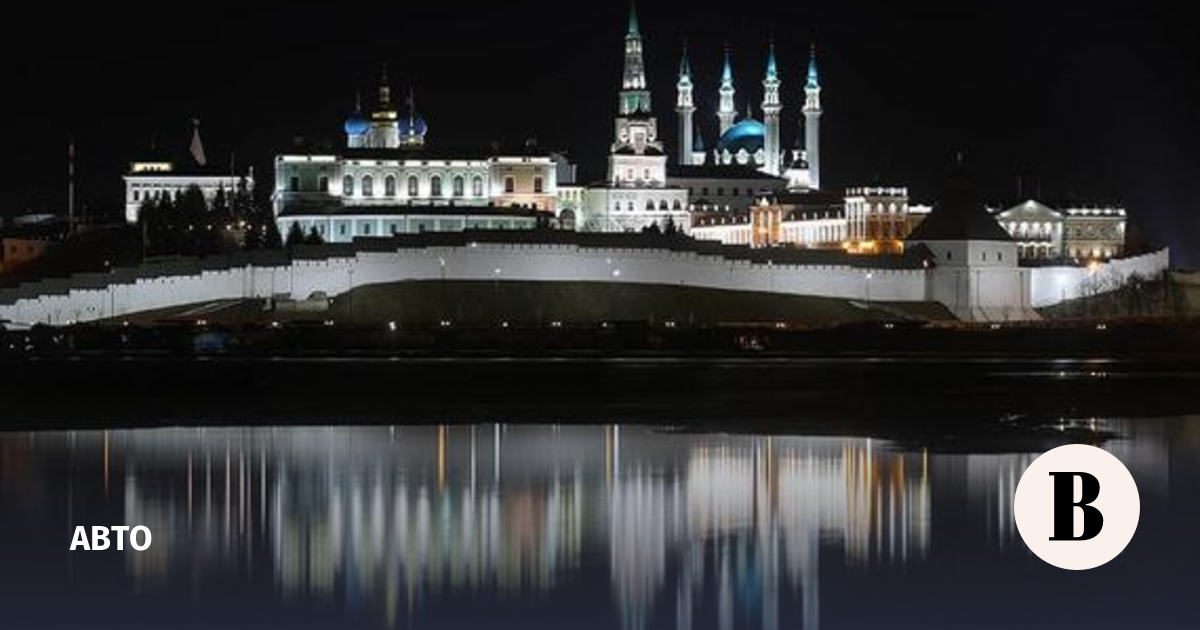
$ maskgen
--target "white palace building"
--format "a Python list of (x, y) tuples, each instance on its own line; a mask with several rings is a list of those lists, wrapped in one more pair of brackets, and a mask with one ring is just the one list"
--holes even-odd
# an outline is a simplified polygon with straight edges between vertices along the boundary
[[(977, 196), (960, 166), (933, 205), (913, 204), (904, 187), (853, 187), (841, 192), (821, 188), (820, 147), (821, 87), (814, 55), (808, 61), (796, 149), (782, 149), (780, 91), (784, 89), (773, 46), (765, 63), (763, 121), (737, 117), (728, 55), (718, 93), (719, 139), (706, 143), (696, 127), (691, 66), (685, 51), (681, 59), (675, 107), (679, 145), (669, 150), (651, 106), (640, 24), (632, 11), (624, 39), (624, 67), (605, 179), (580, 186), (563, 158), (530, 145), (516, 150), (457, 150), (429, 145), (427, 120), (417, 112), (411, 92), (403, 108), (395, 104), (385, 71), (371, 112), (358, 106), (344, 123), (345, 146), (336, 150), (290, 150), (275, 156), (274, 210), (281, 233), (295, 225), (321, 235), (327, 244), (293, 252), (268, 252), (141, 267), (30, 284), (0, 291), (0, 320), (57, 325), (179, 305), (226, 299), (332, 297), (364, 285), (417, 280), (459, 280), (635, 283), (829, 297), (876, 305), (892, 302), (937, 302), (963, 321), (1038, 320), (1038, 308), (1120, 287), (1132, 277), (1152, 277), (1169, 267), (1166, 249), (1132, 256), (1125, 250), (1126, 220), (1124, 209), (1031, 201), (988, 206)], [(151, 164), (135, 167), (125, 179), (132, 209), (145, 195), (174, 190), (185, 174)], [(693, 238), (640, 234), (674, 228)]]

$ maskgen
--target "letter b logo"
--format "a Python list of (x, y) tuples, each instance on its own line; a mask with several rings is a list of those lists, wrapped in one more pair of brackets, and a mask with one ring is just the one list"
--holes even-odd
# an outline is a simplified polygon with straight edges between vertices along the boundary
[[(1050, 472), (1049, 475), (1054, 478), (1054, 532), (1050, 540), (1089, 540), (1099, 534), (1103, 526), (1103, 515), (1099, 510), (1090, 504), (1098, 498), (1100, 488), (1098, 479), (1094, 475), (1084, 472)], [(1076, 507), (1083, 510), (1083, 530), (1077, 537), (1074, 533), (1074, 515)], [(1077, 502), (1073, 499), (1075, 478), (1081, 481), (1081, 497)]]
[(1014, 501), (1014, 517), (1022, 539), (1033, 552), (1049, 564), (1066, 569), (1079, 570), (1097, 567), (1116, 557), (1132, 539), (1140, 514), (1140, 499), (1135, 482), (1127, 469), (1116, 457), (1101, 449), (1086, 445), (1076, 444), (1055, 448), (1034, 460), (1026, 470), (1017, 486)]

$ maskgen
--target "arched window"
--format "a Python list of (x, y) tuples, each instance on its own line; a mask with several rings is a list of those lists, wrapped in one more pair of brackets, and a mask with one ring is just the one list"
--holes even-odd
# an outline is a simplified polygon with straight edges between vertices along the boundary
[(484, 193), (483, 192), (483, 179), (479, 176), (475, 176), (472, 181), (472, 195), (476, 197), (482, 197)]
[(346, 175), (343, 180), (343, 196), (349, 196), (353, 195), (354, 191), (354, 179), (351, 175)]
[(515, 181), (513, 177), (506, 177), (504, 181), (504, 188), (505, 192), (510, 194), (515, 192)]
[(668, 202), (664, 199), (665, 200), (660, 200), (659, 207), (660, 210), (668, 210)]
[(417, 197), (419, 194), (419, 179), (414, 175), (408, 177), (407, 183), (408, 195), (410, 197)]
[(394, 197), (396, 194), (396, 183), (394, 175), (388, 175), (385, 179), (385, 188), (384, 192), (385, 196), (390, 197)]
[(362, 179), (362, 192), (363, 196), (368, 197), (373, 196), (373, 180), (372, 176), (368, 175), (364, 175)]
[(436, 175), (430, 178), (431, 197), (438, 197), (442, 196), (442, 182), (441, 177)]
[(646, 210), (654, 210), (655, 208), (653, 200), (647, 200), (646, 203)]
[(681, 210), (681, 204), (679, 200), (675, 199), (672, 205), (672, 209), (675, 210)]
[(464, 180), (462, 176), (455, 176), (453, 179), (452, 187), (453, 197), (460, 197), (464, 196)]

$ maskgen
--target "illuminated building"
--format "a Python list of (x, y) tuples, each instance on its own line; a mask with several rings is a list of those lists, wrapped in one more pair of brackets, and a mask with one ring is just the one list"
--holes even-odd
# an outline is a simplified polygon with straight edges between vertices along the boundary
[(157, 201), (165, 196), (177, 201), (189, 187), (197, 186), (210, 205), (220, 190), (230, 197), (244, 180), (248, 190), (253, 190), (254, 183), (253, 168), (249, 167), (244, 174), (236, 174), (232, 163), (218, 166), (207, 160), (200, 137), (198, 121), (193, 121), (192, 137), (189, 154), (185, 156), (174, 156), (166, 152), (153, 150), (132, 163), (123, 178), (125, 185), (125, 219), (129, 224), (137, 223), (139, 210), (146, 201)]
[(652, 114), (651, 95), (647, 83), (643, 58), (643, 42), (635, 10), (631, 9), (624, 45), (624, 69), (621, 89), (618, 95), (618, 110), (614, 122), (614, 138), (609, 155), (606, 181), (589, 187), (586, 194), (587, 202), (582, 217), (573, 217), (579, 230), (611, 232), (636, 231), (655, 226), (663, 230), (678, 229), (685, 232), (691, 228), (687, 189), (668, 184), (666, 171), (667, 157), (659, 132), (657, 118)]
[(275, 161), (274, 211), (281, 234), (297, 223), (305, 232), (313, 230), (327, 242), (347, 242), (356, 237), (386, 236), (395, 233), (458, 231), (470, 228), (495, 229), (529, 229), (552, 218), (559, 198), (558, 173), (571, 171), (561, 157), (540, 151), (531, 143), (517, 150), (459, 150), (434, 147), (426, 139), (431, 127), (417, 110), (411, 90), (403, 114), (395, 106), (385, 69), (382, 75), (375, 107), (369, 117), (363, 114), (361, 98), (343, 126), (347, 145), (340, 151), (294, 151), (277, 154)]
[(1125, 250), (1126, 216), (1124, 209), (1111, 207), (1083, 207), (1076, 204), (1057, 204), (1061, 210), (1035, 200), (1031, 199), (994, 213), (996, 220), (1018, 244), (1020, 258), (1025, 259), (1042, 259), (1073, 258), (1079, 260), (1104, 260), (1121, 256)]

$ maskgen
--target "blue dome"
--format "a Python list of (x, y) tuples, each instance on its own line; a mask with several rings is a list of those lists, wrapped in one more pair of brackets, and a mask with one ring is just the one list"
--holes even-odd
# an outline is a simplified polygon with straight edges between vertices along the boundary
[(418, 136), (423, 137), (427, 131), (427, 125), (425, 120), (419, 115), (413, 115), (411, 116), (402, 116), (399, 120), (399, 132), (402, 137)]
[(353, 136), (366, 134), (370, 128), (370, 123), (359, 114), (355, 113), (345, 120), (344, 126), (345, 134)]
[(765, 127), (761, 122), (751, 119), (745, 119), (730, 127), (720, 138), (717, 146), (718, 150), (723, 151), (727, 150), (733, 154), (744, 148), (749, 154), (753, 154), (764, 146), (765, 138)]

